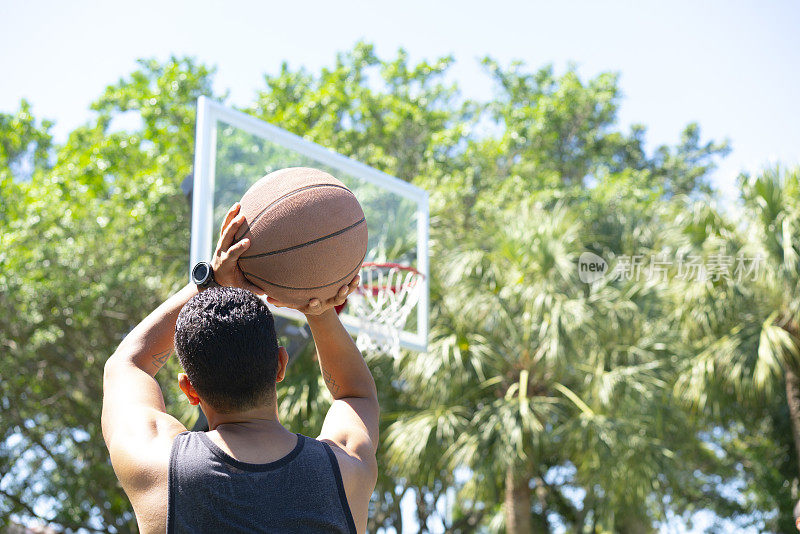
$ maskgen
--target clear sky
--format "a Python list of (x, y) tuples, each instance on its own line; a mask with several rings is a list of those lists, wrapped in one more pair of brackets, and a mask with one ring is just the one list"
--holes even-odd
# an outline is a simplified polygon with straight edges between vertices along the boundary
[(552, 62), (560, 73), (574, 60), (585, 77), (609, 70), (620, 72), (624, 97), (619, 116), (622, 125), (638, 122), (647, 125), (649, 145), (675, 142), (685, 123), (698, 120), (705, 138), (730, 139), (733, 151), (713, 178), (729, 191), (739, 170), (754, 170), (770, 161), (800, 163), (800, 1), (647, 1), (443, 2), (409, 0), (397, 3), (340, 0), (336, 2), (196, 1), (73, 2), (0, 0), (0, 111), (12, 111), (23, 97), (32, 101), (35, 115), (56, 120), (56, 140), (89, 117), (88, 104), (110, 83), (134, 69), (135, 58), (188, 54), (217, 67), (216, 90), (230, 90), (232, 104), (246, 104), (262, 84), (262, 74), (276, 71), (283, 60), (315, 70), (332, 62), (335, 52), (350, 48), (359, 38), (374, 43), (381, 57), (389, 57), (402, 45), (415, 60), (453, 54), (458, 62), (452, 71), (467, 97), (488, 98), (493, 90), (476, 59), (488, 54), (505, 63), (519, 58), (533, 68)]

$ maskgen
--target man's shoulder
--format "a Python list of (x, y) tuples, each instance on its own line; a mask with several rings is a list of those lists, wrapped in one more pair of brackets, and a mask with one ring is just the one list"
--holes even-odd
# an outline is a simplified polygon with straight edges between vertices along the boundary
[(167, 486), (170, 458), (174, 439), (186, 431), (169, 434), (159, 434), (155, 437), (147, 438), (136, 436), (118, 440), (110, 450), (112, 465), (126, 492), (149, 491), (155, 486)]
[(315, 439), (311, 438), (320, 443), (327, 445), (333, 454), (336, 463), (346, 487), (351, 485), (361, 487), (368, 485), (374, 486), (377, 476), (377, 462), (374, 454), (356, 456), (349, 452), (344, 448), (330, 439), (320, 437)]

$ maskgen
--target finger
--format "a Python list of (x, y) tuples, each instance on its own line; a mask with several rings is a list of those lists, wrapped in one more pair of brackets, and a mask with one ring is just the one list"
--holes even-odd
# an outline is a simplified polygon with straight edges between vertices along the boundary
[(340, 288), (338, 292), (334, 297), (332, 301), (335, 306), (339, 306), (345, 302), (350, 291), (350, 285), (345, 285)]
[(361, 281), (361, 277), (359, 273), (351, 281), (349, 285), (349, 291), (351, 292), (355, 291), (358, 287)]
[(239, 202), (236, 202), (228, 211), (226, 215), (223, 223), (220, 229), (220, 238), (223, 234), (225, 229), (233, 218), (237, 215), (240, 210), (241, 206)]
[(336, 306), (340, 305), (346, 301), (347, 297), (352, 293), (356, 291), (360, 282), (360, 275), (353, 278), (348, 285), (342, 286), (336, 296)]
[(231, 246), (227, 251), (226, 261), (229, 258), (233, 258), (238, 260), (239, 256), (247, 250), (251, 244), (249, 238), (244, 238)]
[(318, 313), (322, 310), (322, 304), (318, 298), (310, 298), (308, 305), (303, 309), (304, 313), (309, 313), (313, 314)]
[(233, 218), (225, 228), (218, 244), (218, 250), (226, 253), (234, 241), (236, 233), (245, 221), (245, 217), (243, 213)]

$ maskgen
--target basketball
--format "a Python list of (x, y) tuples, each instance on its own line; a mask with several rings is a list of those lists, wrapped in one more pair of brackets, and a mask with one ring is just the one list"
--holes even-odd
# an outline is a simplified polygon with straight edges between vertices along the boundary
[(242, 197), (240, 213), (245, 215), (245, 221), (235, 239), (250, 238), (250, 248), (239, 258), (239, 266), (248, 280), (265, 291), (267, 295), (292, 306), (302, 306), (314, 297), (324, 301), (334, 296), (342, 285), (347, 285), (358, 272), (366, 255), (368, 238), (367, 224), (362, 208), (353, 194), (343, 183), (324, 171), (312, 168), (296, 167), (272, 172), (255, 183)]

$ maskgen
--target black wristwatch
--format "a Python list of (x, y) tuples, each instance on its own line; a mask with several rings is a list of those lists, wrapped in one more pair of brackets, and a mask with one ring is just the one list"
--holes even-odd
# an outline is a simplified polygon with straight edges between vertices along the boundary
[(210, 287), (219, 286), (219, 285), (214, 278), (213, 274), (213, 270), (211, 266), (208, 262), (198, 262), (193, 268), (191, 272), (191, 281), (196, 284), (201, 291)]

